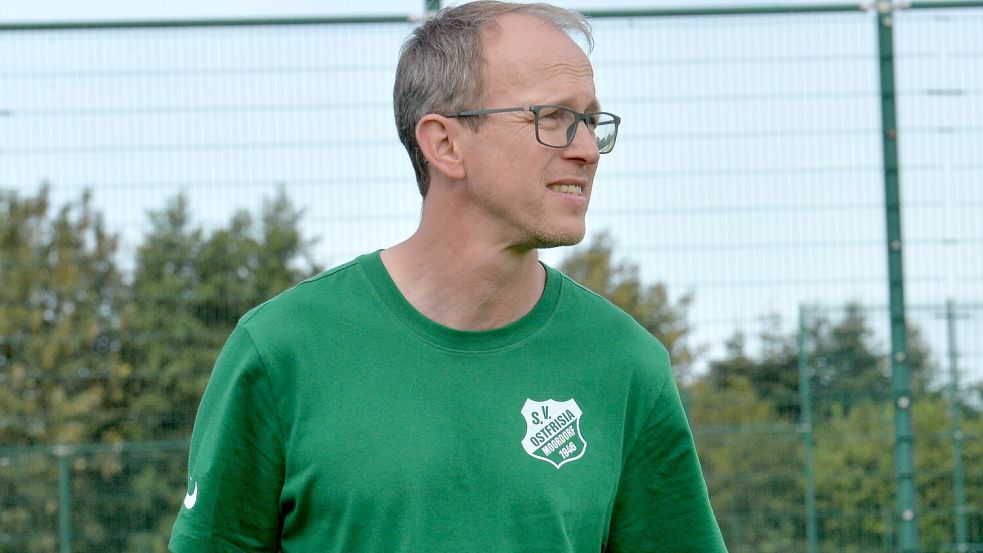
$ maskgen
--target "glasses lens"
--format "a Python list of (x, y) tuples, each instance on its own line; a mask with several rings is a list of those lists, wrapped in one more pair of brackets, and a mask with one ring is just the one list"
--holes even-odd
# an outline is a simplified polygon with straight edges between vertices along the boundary
[[(578, 113), (569, 108), (561, 106), (541, 106), (537, 118), (537, 136), (540, 142), (548, 146), (563, 148), (571, 143), (579, 127)], [(617, 132), (617, 120), (611, 113), (591, 113), (586, 125), (586, 131), (594, 135), (600, 153), (608, 153), (613, 149)]]
[(539, 109), (537, 120), (537, 130), (539, 141), (546, 145), (561, 148), (567, 146), (570, 142), (570, 137), (576, 130), (576, 111), (560, 106), (544, 106)]
[(611, 114), (603, 113), (595, 114), (595, 124), (594, 133), (600, 154), (609, 153), (613, 148), (615, 144), (617, 132), (617, 126), (615, 118)]

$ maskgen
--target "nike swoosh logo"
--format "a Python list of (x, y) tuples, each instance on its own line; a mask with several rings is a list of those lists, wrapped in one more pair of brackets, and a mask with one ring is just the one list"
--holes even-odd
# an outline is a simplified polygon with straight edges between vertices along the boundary
[(198, 487), (195, 481), (193, 492), (186, 494), (183, 504), (189, 510), (193, 509), (196, 503), (198, 494)]

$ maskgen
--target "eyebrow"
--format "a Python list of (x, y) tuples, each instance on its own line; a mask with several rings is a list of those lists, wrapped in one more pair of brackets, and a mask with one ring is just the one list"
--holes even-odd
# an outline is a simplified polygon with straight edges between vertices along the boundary
[[(596, 97), (589, 102), (584, 111), (584, 113), (592, 113), (601, 111), (601, 106)], [(545, 102), (549, 104), (566, 106), (572, 108), (573, 110), (576, 103), (572, 98), (566, 98), (563, 100), (552, 102)]]

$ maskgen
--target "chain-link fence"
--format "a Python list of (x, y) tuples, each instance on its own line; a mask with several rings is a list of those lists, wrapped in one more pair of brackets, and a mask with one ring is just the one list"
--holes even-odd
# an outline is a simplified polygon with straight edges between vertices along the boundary
[[(755, 356), (731, 355), (712, 366), (711, 379), (715, 386), (697, 385), (691, 392), (691, 410), (713, 500), (731, 551), (897, 551), (896, 524), (895, 421), (889, 374), (890, 356), (885, 310), (855, 304), (844, 307), (803, 307), (797, 322), (786, 331), (774, 319), (763, 325), (763, 350)], [(980, 369), (979, 353), (974, 351), (983, 331), (983, 306), (948, 304), (912, 307), (911, 327), (912, 409), (914, 417), (918, 525), (921, 551), (979, 551), (983, 545), (983, 465), (983, 420), (978, 416), (982, 397), (979, 383), (967, 387), (965, 377)], [(932, 334), (940, 334), (945, 349), (934, 351)]]
[[(979, 2), (946, 2), (925, 6), (818, 6), (591, 13), (597, 45), (592, 55), (602, 105), (625, 119), (617, 147), (600, 165), (592, 199), (588, 242), (605, 232), (619, 257), (636, 266), (640, 281), (664, 283), (669, 302), (685, 315), (689, 354), (676, 360), (715, 507), (731, 551), (912, 551), (898, 536), (906, 521), (917, 527), (920, 552), (981, 550), (981, 312), (983, 297), (983, 163), (983, 10)], [(392, 122), (390, 96), (397, 51), (414, 22), (390, 18), (341, 21), (0, 26), (0, 340), (0, 551), (161, 551), (186, 483), (186, 440), (214, 354), (240, 314), (303, 276), (403, 238), (414, 230), (421, 203)], [(897, 474), (891, 280), (887, 252), (904, 252), (916, 506), (909, 521), (899, 506)], [(885, 220), (894, 208), (904, 222), (894, 251)], [(558, 264), (572, 252), (544, 251), (546, 262)], [(883, 28), (893, 31), (891, 52), (884, 54)], [(897, 124), (885, 128), (885, 107), (894, 108)], [(895, 176), (900, 205), (885, 190)]]

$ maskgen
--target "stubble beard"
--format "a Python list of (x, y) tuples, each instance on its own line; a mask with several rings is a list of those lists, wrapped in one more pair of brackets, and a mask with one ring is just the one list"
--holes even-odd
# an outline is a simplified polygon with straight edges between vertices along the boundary
[(558, 247), (571, 246), (578, 244), (584, 239), (586, 232), (585, 226), (578, 230), (564, 232), (559, 230), (543, 229), (539, 229), (531, 235), (531, 240), (533, 249), (549, 249)]

